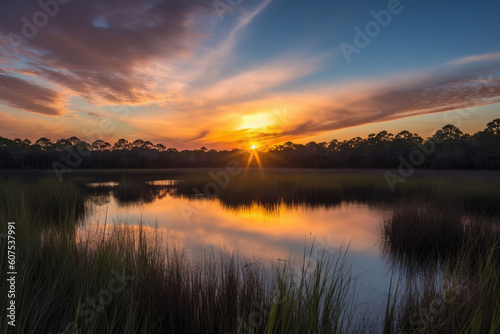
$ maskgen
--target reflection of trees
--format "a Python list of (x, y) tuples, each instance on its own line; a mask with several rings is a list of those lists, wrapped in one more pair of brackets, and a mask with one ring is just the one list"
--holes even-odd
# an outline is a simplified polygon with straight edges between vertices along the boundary
[(114, 198), (118, 205), (123, 206), (145, 204), (152, 203), (158, 199), (164, 198), (167, 194), (171, 192), (172, 185), (161, 185), (140, 181), (127, 180), (119, 182), (117, 185), (103, 185), (88, 187), (86, 187), (85, 192), (89, 199), (93, 204), (100, 205), (106, 204), (110, 201), (110, 197)]
[(89, 199), (90, 203), (95, 205), (100, 206), (107, 204), (110, 202), (110, 196), (109, 194), (105, 195), (100, 195), (94, 194), (96, 195), (92, 195)]
[(125, 177), (118, 183), (85, 188), (86, 192), (95, 204), (107, 203), (112, 196), (120, 206), (151, 203), (168, 195), (204, 201), (217, 198), (225, 209), (236, 212), (256, 212), (268, 216), (279, 215), (282, 207), (297, 208), (333, 208), (345, 203), (364, 203), (375, 209), (388, 212), (381, 231), (383, 252), (394, 262), (404, 267), (433, 268), (439, 263), (446, 264), (446, 259), (452, 259), (463, 253), (464, 248), (475, 254), (485, 254), (500, 237), (500, 228), (498, 199), (499, 195), (497, 188), (490, 189), (483, 186), (472, 188), (467, 182), (457, 188), (443, 189), (443, 187), (454, 184), (452, 178), (435, 185), (436, 178), (425, 181), (414, 180), (414, 187), (408, 179), (408, 188), (403, 188), (396, 194), (391, 193), (386, 184), (378, 185), (372, 179), (361, 176), (337, 176), (332, 178), (323, 176), (265, 175), (257, 173), (233, 177), (229, 186), (220, 189), (218, 196), (209, 197), (194, 193), (193, 188), (202, 189), (208, 183), (207, 179), (199, 176), (186, 177), (178, 182), (151, 182)]
[(169, 192), (171, 186), (161, 185), (155, 185), (142, 182), (128, 181), (124, 181), (119, 184), (114, 190), (113, 194), (119, 205), (142, 204), (153, 203), (155, 200), (164, 198)]
[[(305, 182), (297, 182), (294, 176), (290, 177), (282, 177), (274, 175), (269, 175), (270, 178), (255, 174), (232, 177), (230, 186), (219, 189), (217, 197), (223, 206), (236, 210), (247, 208), (255, 204), (271, 212), (279, 206), (283, 205), (291, 207), (297, 206), (318, 207), (331, 207), (340, 204), (342, 200), (348, 199), (341, 190), (335, 187), (316, 187), (316, 184)], [(205, 185), (211, 181), (204, 178), (188, 178), (179, 183), (175, 188), (174, 195), (190, 198), (194, 195), (193, 189), (204, 189)], [(356, 200), (362, 200), (362, 195)]]

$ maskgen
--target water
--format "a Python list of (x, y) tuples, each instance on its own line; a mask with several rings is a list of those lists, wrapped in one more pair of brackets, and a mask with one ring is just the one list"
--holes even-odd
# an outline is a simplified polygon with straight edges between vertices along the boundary
[[(217, 199), (197, 195), (181, 196), (175, 192), (176, 180), (159, 180), (142, 183), (137, 193), (124, 195), (119, 189), (120, 183), (114, 182), (88, 184), (87, 211), (84, 220), (83, 228), (96, 224), (110, 223), (135, 225), (142, 221), (143, 225), (158, 229), (167, 241), (183, 247), (194, 256), (206, 247), (236, 251), (250, 261), (278, 261), (284, 259), (291, 259), (299, 263), (313, 244), (332, 253), (337, 254), (348, 246), (349, 250), (349, 263), (356, 282), (356, 302), (360, 313), (379, 314), (383, 313), (392, 274), (396, 272), (382, 252), (381, 239), (381, 223), (387, 212), (383, 206), (356, 202), (342, 202), (331, 205), (313, 205), (299, 201), (292, 205), (283, 203), (270, 206), (254, 203), (250, 205), (230, 206)], [(310, 260), (315, 261), (314, 255)]]

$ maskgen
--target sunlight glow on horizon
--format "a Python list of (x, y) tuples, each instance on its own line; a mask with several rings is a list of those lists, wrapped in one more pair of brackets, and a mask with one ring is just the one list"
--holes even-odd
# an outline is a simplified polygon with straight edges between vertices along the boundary
[(256, 113), (258, 114), (246, 115), (241, 117), (242, 121), (240, 125), (235, 129), (238, 130), (242, 130), (246, 129), (253, 130), (264, 129), (273, 125), (273, 121), (270, 116), (266, 113)]
[[(425, 137), (445, 124), (456, 122), (463, 132), (474, 133), (497, 116), (500, 103), (500, 49), (488, 36), (500, 27), (496, 16), (500, 3), (480, 6), (461, 0), (451, 14), (447, 5), (428, 2), (407, 2), (404, 10), (368, 44), (350, 56), (349, 62), (340, 48), (340, 43), (356, 44), (357, 38), (352, 27), (363, 27), (374, 18), (369, 14), (387, 6), (386, 1), (351, 4), (347, 3), (316, 1), (305, 17), (303, 4), (280, 0), (260, 0), (242, 3), (235, 12), (215, 13), (210, 5), (204, 9), (187, 2), (117, 2), (107, 7), (97, 0), (87, 0), (85, 4), (67, 3), (64, 13), (53, 18), (40, 35), (14, 52), (7, 36), (11, 32), (20, 33), (19, 20), (12, 19), (12, 15), (30, 15), (37, 5), (25, 1), (9, 2), (0, 14), (0, 130), (1, 137), (36, 140), (43, 137), (55, 140), (74, 136), (87, 141), (99, 139), (111, 142), (124, 138), (130, 141), (141, 139), (180, 149), (193, 149), (203, 146), (219, 149), (247, 149), (255, 144), (260, 150), (289, 141), (296, 143), (350, 139), (383, 129), (392, 132), (408, 130)], [(447, 117), (446, 113), (461, 108), (475, 108), (469, 117)]]

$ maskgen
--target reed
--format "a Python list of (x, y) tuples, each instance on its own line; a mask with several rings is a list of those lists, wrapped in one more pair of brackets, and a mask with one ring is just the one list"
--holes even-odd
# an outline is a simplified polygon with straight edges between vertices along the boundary
[[(181, 248), (162, 239), (161, 232), (138, 221), (82, 227), (76, 224), (85, 207), (79, 178), (61, 183), (54, 178), (38, 177), (32, 180), (3, 180), (0, 184), (0, 233), (6, 233), (5, 221), (16, 221), (17, 262), (16, 295), (16, 331), (30, 333), (105, 333), (109, 332), (130, 333), (356, 333), (363, 329), (378, 332), (438, 333), (467, 332), (496, 333), (500, 327), (499, 238), (498, 221), (490, 204), (485, 204), (483, 217), (475, 213), (473, 199), (497, 199), (496, 181), (461, 180), (455, 181), (419, 178), (407, 180), (395, 194), (389, 191), (384, 179), (375, 175), (263, 175), (252, 173), (231, 178), (229, 186), (220, 188), (220, 199), (231, 205), (259, 202), (270, 203), (282, 201), (291, 205), (302, 199), (309, 199), (311, 205), (349, 200), (377, 202), (388, 196), (393, 207), (382, 228), (389, 254), (408, 254), (407, 263), (426, 255), (437, 255), (445, 270), (412, 272), (406, 281), (395, 281), (389, 294), (385, 316), (376, 328), (359, 321), (365, 317), (354, 317), (354, 281), (349, 269), (347, 248), (338, 254), (310, 248), (300, 264), (293, 261), (259, 263), (226, 251), (209, 251), (194, 259)], [(179, 196), (189, 196), (194, 186), (203, 186), (207, 176), (185, 175), (175, 190)], [(6, 238), (1, 238), (1, 272), (7, 269)], [(131, 182), (119, 191), (125, 200), (132, 200), (135, 187)], [(7, 284), (0, 285), (0, 305), (7, 305)], [(6, 307), (1, 307), (0, 317), (6, 318)], [(7, 333), (7, 324), (2, 321), (2, 332)], [(311, 269), (310, 257), (318, 260)], [(150, 189), (141, 189), (151, 199)]]
[(406, 286), (405, 294), (400, 303), (401, 310), (395, 320), (399, 332), (406, 333), (498, 333), (500, 328), (500, 284), (498, 280), (499, 270), (498, 245), (494, 245), (488, 253), (480, 255), (471, 253), (467, 245), (462, 249), (457, 259), (447, 261), (445, 271), (431, 273), (413, 278)]
[[(272, 326), (268, 326), (276, 300), (279, 283), (288, 286), (289, 297), (280, 306), (296, 314), (302, 309), (311, 309), (310, 315), (300, 321), (300, 328), (321, 329), (324, 333), (331, 324), (340, 329), (339, 314), (345, 311), (341, 306), (349, 276), (342, 274), (333, 285), (329, 279), (340, 273), (344, 262), (330, 268), (327, 264), (336, 256), (326, 254), (312, 276), (304, 277), (298, 287), (294, 287), (295, 278), (280, 272), (280, 264), (255, 263), (230, 252), (208, 252), (196, 259), (191, 258), (181, 249), (163, 240), (157, 229), (145, 227), (141, 222), (121, 222), (76, 228), (77, 216), (73, 201), (66, 201), (67, 208), (59, 218), (65, 225), (47, 220), (42, 207), (33, 204), (27, 194), (31, 185), (16, 185), (3, 183), (0, 188), (12, 194), (20, 210), (9, 209), (10, 201), (1, 201), (0, 221), (11, 220), (9, 210), (15, 213), (17, 252), (16, 330), (20, 332), (67, 333), (81, 332), (86, 333), (118, 332), (123, 333), (236, 333), (245, 328), (251, 328), (259, 333), (269, 328), (274, 332), (292, 319), (283, 318)], [(6, 241), (1, 239), (1, 267), (4, 272), (7, 267)], [(7, 284), (0, 287), (0, 304), (7, 305)], [(35, 185), (41, 195), (44, 187), (52, 188), (54, 184), (41, 182)], [(1, 319), (6, 319), (6, 307), (0, 310)], [(67, 197), (67, 193), (60, 191), (55, 196)], [(1, 332), (7, 332), (6, 323)], [(6, 233), (4, 224), (1, 233)]]

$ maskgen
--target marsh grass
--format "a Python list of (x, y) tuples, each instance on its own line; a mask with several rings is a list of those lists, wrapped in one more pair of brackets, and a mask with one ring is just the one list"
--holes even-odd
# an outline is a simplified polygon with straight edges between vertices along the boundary
[(452, 199), (443, 199), (439, 202), (417, 197), (412, 200), (405, 200), (396, 204), (382, 225), (382, 237), (384, 249), (406, 274), (403, 297), (399, 302), (399, 311), (391, 318), (399, 332), (408, 333), (497, 333), (500, 328), (500, 284), (498, 279), (500, 262), (500, 222), (496, 216), (471, 214), (457, 209), (459, 205)]
[(382, 227), (382, 239), (385, 247), (385, 251), (391, 254), (396, 258), (403, 257), (419, 262), (427, 263), (430, 258), (436, 257), (440, 254), (445, 256), (460, 248), (464, 240), (465, 231), (462, 222), (462, 217), (458, 210), (448, 204), (429, 202), (416, 197), (413, 201), (401, 201), (395, 205), (393, 209), (389, 211), (389, 216), (384, 221)]
[[(400, 201), (386, 222), (385, 236), (394, 254), (408, 254), (419, 259), (422, 253), (438, 253), (445, 266), (444, 274), (432, 274), (404, 282), (396, 281), (391, 286), (384, 319), (380, 319), (381, 327), (371, 327), (355, 321), (353, 307), (353, 280), (348, 267), (346, 253), (319, 253), (317, 266), (311, 271), (306, 260), (299, 264), (299, 272), (292, 262), (250, 265), (253, 261), (228, 252), (206, 253), (194, 260), (181, 249), (163, 240), (159, 232), (141, 224), (129, 225), (122, 222), (111, 225), (106, 222), (86, 231), (75, 224), (84, 207), (79, 181), (59, 183), (54, 179), (41, 177), (30, 181), (3, 180), (0, 186), (0, 233), (5, 233), (5, 221), (16, 221), (17, 262), (16, 330), (27, 333), (265, 333), (357, 333), (362, 331), (446, 333), (461, 332), (498, 333), (500, 314), (499, 252), (497, 228), (483, 225), (490, 220), (495, 223), (495, 209), (488, 203), (484, 208), (490, 212), (484, 216), (477, 216), (467, 203), (457, 209), (457, 204), (487, 196), (489, 203), (498, 198), (498, 189), (493, 181), (474, 184), (467, 180), (454, 182), (422, 179), (407, 180), (396, 194), (390, 193), (384, 179), (373, 175), (328, 175), (312, 176), (251, 174), (232, 178), (229, 186), (221, 188), (220, 199), (230, 204), (281, 201), (286, 202), (335, 203), (341, 200), (379, 201), (386, 196)], [(176, 188), (180, 196), (191, 196), (193, 186), (203, 186), (207, 178), (191, 175)], [(6, 238), (1, 240), (1, 271), (6, 272)], [(0, 285), (0, 305), (7, 305), (7, 285)], [(417, 195), (437, 203), (411, 201)], [(134, 193), (134, 187), (125, 187), (124, 193)], [(0, 316), (6, 319), (6, 309), (1, 307)], [(6, 322), (1, 331), (7, 333)]]
[(382, 223), (382, 244), (385, 252), (401, 265), (414, 264), (434, 267), (439, 260), (450, 258), (457, 258), (465, 252), (478, 255), (488, 253), (500, 239), (500, 221), (495, 217), (473, 214), (467, 214), (458, 209), (460, 205), (449, 200), (443, 200), (437, 202), (415, 196), (412, 200), (401, 200), (394, 205)]
[[(354, 286), (347, 261), (347, 248), (336, 257), (332, 258), (324, 250), (317, 254), (317, 262), (313, 270), (308, 274), (310, 263), (304, 258), (298, 274), (288, 261), (280, 269), (277, 275), (278, 281), (277, 294), (267, 322), (265, 333), (336, 333), (352, 331), (355, 327), (352, 322), (354, 314), (353, 296)], [(308, 258), (312, 257), (313, 248), (311, 248)]]
[[(97, 227), (91, 231), (69, 234), (48, 226), (44, 231), (42, 238), (30, 235), (30, 247), (19, 248), (16, 302), (18, 306), (16, 327), (22, 332), (58, 333), (70, 328), (69, 332), (100, 333), (118, 332), (123, 333), (239, 333), (243, 330), (259, 333), (281, 333), (285, 327), (296, 333), (311, 332), (329, 333), (333, 329), (341, 330), (348, 323), (343, 321), (343, 314), (349, 311), (346, 306), (349, 279), (343, 270), (344, 262), (337, 262), (334, 267), (329, 267), (326, 261), (332, 261), (332, 257), (323, 257), (322, 262), (310, 277), (299, 276), (300, 284), (295, 286), (296, 277), (289, 276), (289, 272), (257, 265), (247, 266), (249, 261), (227, 252), (205, 255), (200, 261), (191, 261), (182, 250), (163, 243), (156, 230), (143, 227), (113, 225)], [(122, 288), (114, 281), (117, 275), (127, 275)], [(6, 291), (2, 288), (1, 302), (5, 303)], [(0, 316), (5, 317), (5, 309)]]
[[(265, 277), (259, 275), (256, 269), (246, 267), (244, 275), (240, 270), (243, 260), (226, 253), (219, 258), (195, 263), (190, 261), (183, 251), (162, 242), (155, 230), (143, 227), (113, 225), (94, 229), (91, 233), (66, 233), (49, 226), (43, 232), (43, 239), (34, 235), (28, 236), (30, 247), (19, 247), (17, 284), (19, 290), (16, 296), (17, 310), (17, 328), (23, 333), (56, 333), (70, 327), (72, 332), (76, 328), (85, 333), (107, 333), (111, 332), (130, 333), (161, 333), (165, 332), (194, 333), (221, 333), (232, 330), (236, 326), (237, 315), (244, 317), (249, 310), (246, 306), (256, 302), (264, 303), (266, 295), (261, 287), (265, 285)], [(123, 282), (116, 282), (117, 275), (126, 278)], [(2, 301), (5, 305), (6, 291), (2, 291)], [(2, 317), (7, 316), (2, 309)], [(25, 244), (19, 240), (18, 245)]]
[[(38, 214), (29, 194), (31, 185), (13, 185), (4, 183), (0, 187), (15, 197), (20, 211), (13, 210), (16, 226), (17, 257), (16, 298), (16, 331), (28, 333), (166, 333), (238, 333), (246, 329), (259, 334), (267, 329), (271, 333), (282, 332), (276, 329), (290, 326), (314, 332), (328, 332), (329, 325), (339, 329), (347, 322), (341, 322), (341, 315), (347, 313), (345, 288), (349, 281), (343, 268), (345, 260), (331, 267), (335, 254), (324, 254), (321, 264), (312, 275), (305, 277), (305, 269), (298, 276), (301, 283), (295, 286), (298, 277), (292, 277), (277, 264), (256, 264), (248, 265), (251, 261), (229, 252), (215, 253), (208, 252), (195, 260), (189, 258), (183, 250), (164, 241), (156, 229), (143, 226), (142, 222), (132, 226), (123, 222), (76, 228), (77, 214), (72, 200), (66, 203), (68, 209), (61, 212), (58, 218), (63, 224), (47, 221), (46, 214)], [(286, 286), (284, 301), (279, 303), (281, 312), (275, 310), (278, 287)], [(0, 213), (1, 221), (12, 220), (6, 208), (12, 203), (3, 201)], [(3, 272), (6, 268), (6, 242), (2, 238), (1, 265)], [(0, 304), (7, 305), (7, 285), (0, 287)], [(41, 182), (36, 185), (40, 195), (45, 193), (44, 187), (52, 188), (53, 184)], [(67, 197), (68, 193), (61, 190), (56, 196)], [(5, 320), (6, 309), (2, 308), (0, 315)], [(274, 325), (269, 326), (271, 316), (274, 320)], [(7, 332), (5, 325), (1, 331)]]
[(38, 178), (33, 181), (29, 181), (13, 178), (15, 179), (1, 180), (0, 189), (0, 207), (4, 216), (11, 221), (25, 220), (36, 220), (39, 225), (51, 224), (68, 225), (73, 225), (74, 221), (68, 218), (74, 215), (78, 218), (83, 216), (85, 212), (85, 198), (80, 189), (75, 183), (60, 183), (54, 178)]
[[(392, 192), (382, 171), (377, 174), (371, 173), (350, 174), (345, 172), (330, 174), (324, 174), (284, 173), (280, 174), (255, 171), (249, 171), (230, 177), (229, 184), (218, 187), (218, 191), (215, 195), (224, 204), (229, 207), (248, 206), (254, 203), (266, 205), (279, 205), (283, 203), (287, 205), (305, 204), (313, 207), (322, 206), (334, 206), (339, 204), (343, 201), (369, 203), (374, 204), (379, 203), (390, 204), (399, 199), (411, 199), (418, 197), (434, 201), (439, 205), (451, 203), (456, 210), (493, 216), (500, 213), (500, 177), (487, 173), (481, 174), (475, 173), (473, 177), (452, 173), (448, 175), (440, 173), (435, 174), (428, 171), (397, 184), (396, 191)], [(185, 174), (176, 188), (176, 193), (181, 196), (195, 196), (194, 188), (204, 194), (204, 186), (215, 181), (207, 174)]]
[(480, 255), (471, 253), (467, 245), (461, 251), (458, 259), (447, 261), (445, 271), (441, 273), (437, 272), (412, 278), (412, 282), (408, 285), (401, 303), (401, 311), (396, 319), (400, 332), (407, 333), (498, 333), (500, 329), (500, 283), (498, 279), (499, 275), (498, 245), (494, 245), (488, 253)]

